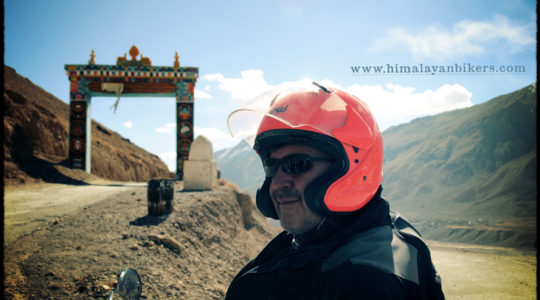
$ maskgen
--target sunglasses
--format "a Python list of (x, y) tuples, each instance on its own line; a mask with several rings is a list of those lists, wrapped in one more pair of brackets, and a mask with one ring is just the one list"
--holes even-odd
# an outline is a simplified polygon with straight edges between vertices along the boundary
[(265, 173), (267, 177), (274, 177), (277, 171), (280, 166), (285, 173), (292, 174), (301, 174), (307, 172), (313, 168), (313, 162), (322, 161), (333, 161), (329, 158), (319, 158), (311, 157), (306, 154), (298, 153), (294, 153), (286, 156), (280, 159), (271, 158), (264, 160), (263, 164)]

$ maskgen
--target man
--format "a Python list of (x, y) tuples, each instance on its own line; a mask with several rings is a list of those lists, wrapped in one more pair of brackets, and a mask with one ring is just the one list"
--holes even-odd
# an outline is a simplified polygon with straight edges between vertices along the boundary
[[(265, 99), (270, 105), (262, 105), (258, 100), (253, 106), (233, 112), (229, 118), (229, 129), (236, 123), (245, 124), (247, 112), (261, 112), (262, 119), (258, 124), (253, 146), (262, 160), (266, 178), (256, 196), (257, 207), (265, 216), (279, 220), (285, 231), (273, 239), (258, 256), (246, 265), (232, 281), (226, 295), (226, 299), (444, 299), (439, 278), (433, 266), (428, 249), (414, 228), (396, 213), (390, 212), (388, 202), (381, 197), (383, 151), (382, 136), (377, 124), (365, 103), (350, 94), (314, 83), (303, 89), (280, 88), (281, 92), (267, 94)], [(239, 132), (247, 129), (240, 127)]]

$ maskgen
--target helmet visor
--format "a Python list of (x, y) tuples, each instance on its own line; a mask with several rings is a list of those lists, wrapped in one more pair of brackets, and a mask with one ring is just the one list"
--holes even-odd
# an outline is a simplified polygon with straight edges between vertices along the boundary
[(229, 115), (227, 123), (230, 134), (236, 138), (242, 138), (252, 146), (262, 121), (266, 117), (274, 119), (282, 123), (289, 128), (316, 131), (331, 136), (333, 130), (343, 126), (346, 120), (346, 103), (336, 94), (314, 82), (305, 80), (297, 82), (282, 84), (261, 94), (255, 98), (245, 107), (235, 110)]

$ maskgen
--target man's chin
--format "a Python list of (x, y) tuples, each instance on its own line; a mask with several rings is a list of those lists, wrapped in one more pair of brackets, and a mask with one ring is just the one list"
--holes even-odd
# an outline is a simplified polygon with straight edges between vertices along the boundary
[(320, 223), (323, 218), (319, 217), (302, 214), (300, 214), (296, 211), (287, 211), (280, 208), (278, 214), (280, 221), (281, 227), (286, 231), (292, 234), (297, 235), (301, 235), (309, 231), (315, 227)]
[(301, 227), (296, 224), (289, 222), (291, 221), (284, 220), (281, 216), (280, 218), (280, 223), (282, 228), (289, 233), (294, 234), (298, 234), (300, 228)]
[(280, 223), (282, 228), (286, 231), (291, 234), (298, 235), (300, 235), (310, 230), (305, 228), (305, 224), (298, 224), (297, 222), (280, 219)]

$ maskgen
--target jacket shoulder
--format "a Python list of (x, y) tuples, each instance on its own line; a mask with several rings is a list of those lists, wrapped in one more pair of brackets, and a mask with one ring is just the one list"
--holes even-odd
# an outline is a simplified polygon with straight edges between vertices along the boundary
[(337, 249), (327, 257), (322, 266), (322, 271), (325, 272), (333, 269), (344, 263), (349, 262), (355, 265), (365, 265), (374, 267), (387, 273), (393, 274), (409, 281), (419, 284), (419, 279), (417, 261), (417, 248), (397, 236), (394, 231), (391, 225), (376, 227), (352, 236), (348, 239), (345, 244)]

